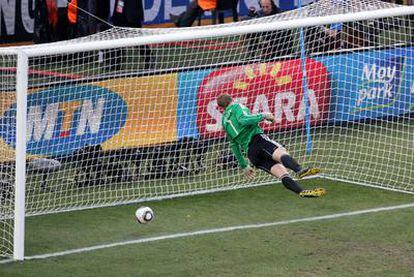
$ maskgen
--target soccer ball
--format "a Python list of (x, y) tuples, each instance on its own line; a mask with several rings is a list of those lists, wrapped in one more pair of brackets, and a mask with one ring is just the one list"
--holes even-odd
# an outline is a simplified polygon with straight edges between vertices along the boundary
[(137, 209), (135, 213), (136, 219), (140, 224), (146, 224), (150, 222), (154, 219), (154, 213), (152, 209), (148, 207), (142, 206)]

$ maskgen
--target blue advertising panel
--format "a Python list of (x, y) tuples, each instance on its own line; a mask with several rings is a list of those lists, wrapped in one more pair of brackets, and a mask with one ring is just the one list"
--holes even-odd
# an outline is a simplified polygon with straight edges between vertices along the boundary
[(302, 7), (306, 5), (310, 4), (317, 1), (318, 0), (301, 0), (274, 0), (274, 3), (279, 6), (281, 10), (285, 11), (287, 10), (291, 10), (297, 8), (299, 5), (299, 1), (301, 2)]
[[(68, 86), (42, 90), (29, 94), (27, 100), (28, 110), (27, 119), (27, 153), (37, 155), (58, 155), (70, 153), (85, 146), (100, 144), (110, 139), (124, 126), (128, 112), (128, 107), (125, 101), (117, 93), (102, 87), (88, 85), (86, 86)], [(0, 136), (4, 142), (14, 148), (16, 139), (16, 103), (5, 110), (0, 120)]]
[(410, 112), (414, 104), (413, 84), (414, 66), (413, 59), (408, 57), (412, 57), (414, 49), (411, 47), (388, 50), (375, 50), (367, 52), (356, 53), (352, 53), (328, 57), (318, 57), (316, 59), (324, 63), (331, 75), (332, 86), (330, 122), (356, 121), (357, 120), (381, 118), (387, 116), (397, 116)]
[(178, 81), (178, 92), (177, 115), (177, 136), (179, 140), (185, 137), (191, 137), (195, 138), (199, 137), (199, 134), (197, 124), (197, 93), (201, 83), (204, 79), (212, 70), (204, 70), (200, 71), (187, 72), (179, 74)]
[[(169, 14), (173, 14), (177, 15), (185, 11), (187, 6), (192, 0), (143, 0), (144, 8), (144, 24), (146, 25), (166, 23), (171, 22)], [(239, 6), (238, 4), (239, 17), (243, 17), (247, 15), (249, 7), (254, 7), (259, 8), (258, 0), (239, 0)], [(284, 1), (280, 0), (280, 4), (283, 10), (294, 8), (290, 1)], [(231, 11), (226, 11), (225, 16), (231, 16)], [(202, 18), (207, 18), (211, 16), (207, 12)], [(275, 1), (276, 5), (279, 1)]]

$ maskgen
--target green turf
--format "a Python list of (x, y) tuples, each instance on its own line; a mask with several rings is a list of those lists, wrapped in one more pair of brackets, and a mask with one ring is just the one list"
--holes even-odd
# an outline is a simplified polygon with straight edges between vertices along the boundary
[[(368, 214), (320, 221), (296, 223), (280, 226), (243, 230), (123, 246), (54, 258), (0, 265), (0, 276), (217, 276), (352, 276), (410, 276), (414, 271), (413, 257), (414, 239), (412, 233), (414, 208)], [(413, 195), (393, 192), (321, 180), (310, 180), (301, 182), (305, 187), (324, 186), (329, 190), (327, 197), (319, 199), (302, 199), (287, 191), (280, 185), (269, 186), (147, 203), (156, 211), (156, 220), (147, 226), (134, 223), (133, 215), (137, 205), (130, 205), (27, 218), (26, 255), (30, 256), (110, 243), (214, 228), (280, 221), (410, 203), (414, 203)]]

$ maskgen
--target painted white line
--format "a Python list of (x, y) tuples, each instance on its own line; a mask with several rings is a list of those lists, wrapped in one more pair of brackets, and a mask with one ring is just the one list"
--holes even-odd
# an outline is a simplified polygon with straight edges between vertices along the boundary
[[(372, 213), (388, 211), (411, 208), (414, 208), (414, 203), (400, 205), (376, 208), (349, 212), (339, 213), (328, 215), (304, 218), (289, 220), (257, 224), (233, 226), (188, 232), (179, 233), (161, 236), (144, 238), (140, 239), (107, 244), (75, 249), (59, 252), (37, 255), (25, 257), (25, 260), (29, 260), (44, 259), (92, 251), (109, 248), (128, 245), (145, 243), (149, 242), (195, 236), (201, 235), (221, 233), (241, 230), (261, 228), (285, 225), (303, 222), (309, 222), (321, 220), (326, 220)], [(0, 261), (1, 264), (12, 262), (13, 260), (9, 259)]]

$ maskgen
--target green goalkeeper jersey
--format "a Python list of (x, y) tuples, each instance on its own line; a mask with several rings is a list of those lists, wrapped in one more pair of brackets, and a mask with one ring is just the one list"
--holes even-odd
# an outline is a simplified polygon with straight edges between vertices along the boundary
[(241, 104), (233, 103), (226, 108), (223, 114), (222, 121), (222, 125), (226, 133), (231, 145), (231, 148), (237, 159), (240, 165), (243, 169), (247, 167), (247, 162), (244, 157), (247, 153), (249, 144), (251, 140), (254, 135), (263, 133), (263, 131), (258, 125), (264, 118), (262, 114), (252, 115), (247, 107)]

